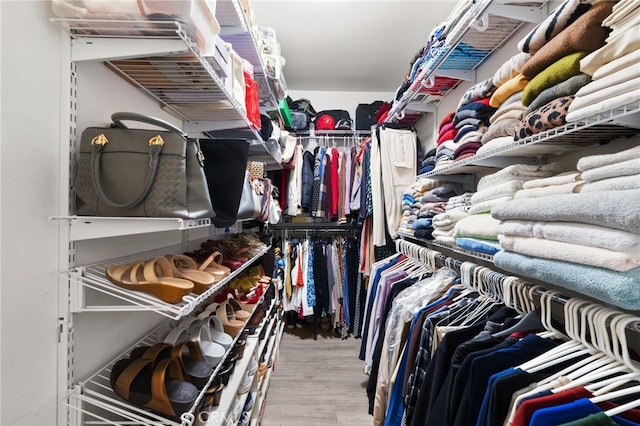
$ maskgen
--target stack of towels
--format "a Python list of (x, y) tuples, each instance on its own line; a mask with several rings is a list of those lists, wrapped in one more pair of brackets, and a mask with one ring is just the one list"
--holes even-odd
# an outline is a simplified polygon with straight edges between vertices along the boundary
[(571, 122), (578, 121), (595, 114), (637, 101), (640, 97), (640, 38), (640, 3), (636, 0), (621, 0), (614, 5), (611, 13), (601, 24), (612, 29), (606, 40), (606, 44), (583, 58), (580, 62), (580, 71), (590, 76), (593, 81), (580, 89), (575, 95), (575, 99), (569, 107), (566, 121)]
[(471, 205), (471, 198), (474, 193), (465, 193), (463, 194), (454, 196), (449, 199), (445, 206), (445, 212), (435, 215), (432, 220), (433, 230), (432, 235), (435, 240), (451, 244), (455, 244), (454, 230), (457, 223), (468, 215), (468, 211)]
[[(640, 310), (640, 191), (639, 187), (640, 145), (619, 153), (584, 157), (578, 163), (579, 172), (562, 174), (548, 180), (556, 180), (556, 185), (523, 189), (522, 193), (530, 189), (551, 188), (548, 195), (526, 198), (516, 195), (515, 199), (494, 207), (491, 211), (492, 218), (500, 220), (498, 236), (502, 250), (493, 257), (496, 266), (519, 275), (531, 277), (585, 294), (626, 309)], [(565, 188), (565, 192), (559, 191), (553, 186)], [(635, 185), (627, 185), (631, 180)], [(622, 180), (626, 184), (618, 185)]]
[[(398, 228), (398, 232), (413, 235), (414, 231), (413, 225), (418, 219), (430, 217), (425, 213), (432, 209), (436, 209), (440, 208), (444, 211), (444, 202), (423, 202), (423, 198), (425, 194), (429, 194), (432, 189), (437, 188), (440, 182), (433, 179), (424, 178), (418, 180), (406, 189), (403, 192), (402, 210), (403, 214)], [(431, 197), (426, 198), (431, 200)]]
[(522, 95), (522, 104), (528, 108), (524, 117), (516, 130), (515, 139), (522, 139), (558, 126), (566, 124), (567, 114), (578, 91), (589, 83), (591, 77), (581, 70), (581, 60), (604, 46), (610, 30), (604, 23), (611, 13), (617, 1), (603, 1), (565, 0), (548, 18), (532, 30), (519, 44), (523, 52), (532, 55), (522, 66), (518, 77), (520, 82), (526, 81)]
[(517, 191), (523, 188), (524, 182), (531, 180), (552, 176), (557, 172), (558, 165), (554, 163), (539, 166), (520, 164), (509, 166), (495, 173), (482, 177), (477, 184), (478, 191), (471, 196), (471, 206), (468, 211), (469, 215), (463, 218), (456, 223), (453, 233), (457, 245), (463, 248), (489, 254), (493, 254), (500, 250), (498, 239), (498, 229), (499, 221), (491, 217), (491, 212), (493, 208), (513, 199)]
[(576, 171), (570, 171), (546, 178), (532, 180), (524, 182), (521, 189), (514, 194), (514, 199), (529, 198), (536, 198), (556, 194), (566, 194), (579, 192), (584, 183), (580, 173)]

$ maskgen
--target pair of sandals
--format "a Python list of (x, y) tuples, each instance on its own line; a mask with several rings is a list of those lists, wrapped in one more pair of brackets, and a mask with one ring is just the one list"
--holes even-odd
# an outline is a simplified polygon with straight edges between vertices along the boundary
[(190, 293), (202, 294), (217, 282), (229, 275), (230, 269), (222, 265), (222, 254), (214, 253), (199, 267), (194, 259), (186, 255), (160, 256), (150, 260), (118, 265), (111, 265), (106, 268), (106, 276), (114, 284), (125, 289), (150, 294), (165, 302), (173, 304), (180, 303), (185, 295)]
[(216, 318), (222, 325), (224, 332), (235, 338), (237, 336), (241, 333), (244, 328), (246, 323), (251, 316), (251, 312), (240, 304), (238, 301), (232, 298), (228, 298), (221, 303), (212, 303), (205, 308), (198, 316), (200, 318)]

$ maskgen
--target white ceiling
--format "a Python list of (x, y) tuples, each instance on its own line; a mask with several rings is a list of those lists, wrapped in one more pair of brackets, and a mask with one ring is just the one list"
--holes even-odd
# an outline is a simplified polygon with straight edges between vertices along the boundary
[(288, 88), (293, 90), (395, 92), (410, 68), (410, 61), (423, 45), (434, 26), (444, 20), (456, 4), (455, 0), (251, 0), (258, 26), (274, 28), (286, 62), (284, 73)]

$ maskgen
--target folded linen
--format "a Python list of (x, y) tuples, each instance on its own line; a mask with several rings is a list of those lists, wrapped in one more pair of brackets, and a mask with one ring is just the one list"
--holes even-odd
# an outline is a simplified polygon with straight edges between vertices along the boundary
[(470, 215), (457, 222), (454, 231), (454, 237), (467, 237), (491, 240), (497, 240), (499, 220), (494, 219), (491, 215), (487, 213), (479, 214)]
[(487, 240), (472, 238), (459, 238), (461, 237), (455, 239), (455, 244), (461, 248), (473, 251), (487, 254), (492, 255), (500, 251), (501, 247), (499, 242), (494, 240)]
[(586, 182), (592, 182), (615, 177), (638, 175), (640, 175), (640, 160), (636, 159), (631, 159), (623, 162), (592, 169), (583, 172), (582, 177)]
[(636, 49), (620, 57), (616, 58), (610, 62), (599, 67), (593, 74), (592, 78), (595, 80), (602, 78), (619, 70), (625, 68), (632, 66), (636, 66), (640, 61), (640, 49)]
[(478, 181), (477, 190), (479, 191), (507, 182), (514, 180), (530, 180), (552, 176), (558, 172), (559, 164), (555, 162), (542, 165), (516, 164), (508, 166), (492, 174), (484, 176)]
[(504, 196), (506, 197), (501, 197), (476, 203), (469, 207), (468, 212), (470, 214), (475, 214), (486, 213), (490, 212), (493, 207), (500, 204), (513, 199), (513, 196)]
[(499, 121), (503, 119), (516, 118), (521, 119), (526, 108), (522, 103), (518, 101), (513, 103), (501, 105), (495, 113), (490, 117), (489, 122), (490, 124), (494, 124)]
[(534, 53), (562, 31), (574, 22), (592, 6), (580, 0), (566, 0), (550, 13), (548, 17), (531, 30), (518, 44), (518, 48), (521, 52)]
[(432, 235), (432, 229), (418, 229), (420, 230), (415, 230), (413, 235), (417, 238), (427, 240), (433, 240), (434, 237)]
[(515, 55), (501, 65), (494, 75), (492, 81), (495, 86), (499, 87), (511, 79), (517, 76), (522, 65), (532, 56), (528, 53), (522, 52)]
[[(637, 233), (640, 228), (640, 210), (637, 205), (640, 198), (640, 190), (618, 190), (602, 193), (598, 192), (590, 193), (564, 194), (538, 198), (528, 198), (509, 201), (501, 204), (492, 209), (491, 214), (493, 218), (501, 220), (561, 221), (566, 222), (577, 222), (597, 225)], [(617, 206), (613, 210), (611, 206)]]
[(577, 181), (563, 184), (540, 187), (536, 187), (527, 189), (523, 189), (516, 192), (513, 199), (532, 198), (546, 197), (550, 195), (567, 194), (575, 193), (579, 192), (584, 184), (584, 181)]
[(603, 46), (609, 33), (609, 29), (601, 26), (604, 19), (610, 14), (615, 3), (614, 1), (599, 1), (566, 28), (541, 47), (522, 67), (521, 72), (526, 78), (531, 79), (558, 60), (572, 53), (580, 51), (591, 52)]
[(627, 190), (640, 189), (640, 175), (633, 175), (629, 176), (622, 176), (599, 180), (592, 182), (588, 182), (583, 185), (580, 190), (581, 193), (586, 193), (603, 192), (621, 190)]
[(468, 216), (468, 213), (462, 211), (458, 211), (454, 210), (455, 211), (448, 211), (439, 214), (433, 217), (433, 224), (439, 228), (445, 226), (449, 225), (454, 224), (460, 220)]
[(591, 76), (581, 73), (542, 91), (531, 103), (526, 109), (524, 115), (528, 115), (535, 110), (556, 99), (561, 97), (575, 95), (580, 89), (591, 81)]
[(634, 252), (640, 249), (640, 235), (633, 233), (601, 226), (574, 222), (551, 222), (508, 220), (500, 223), (499, 228), (499, 235), (504, 235), (540, 238), (586, 246), (597, 247), (620, 252)]
[[(576, 94), (576, 105), (568, 110), (571, 112), (582, 107), (592, 105), (604, 101), (609, 101), (617, 96), (629, 93), (633, 96), (637, 96), (640, 97), (640, 76), (611, 85), (605, 88), (586, 94), (581, 94), (580, 91)], [(588, 88), (588, 85), (581, 90)]]
[(430, 218), (418, 218), (418, 219), (414, 221), (412, 225), (412, 229), (417, 230), (422, 229), (433, 228), (432, 223), (432, 219)]
[(637, 2), (637, 0), (620, 0), (614, 7), (612, 13), (603, 22), (603, 26), (611, 26), (620, 20), (626, 18), (632, 12), (639, 7), (640, 7), (640, 3)]
[(512, 144), (514, 140), (514, 135), (516, 130), (520, 123), (522, 117), (518, 118), (514, 118), (506, 119), (499, 120), (489, 126), (487, 131), (482, 137), (481, 141), (484, 145), (493, 140), (506, 138), (504, 139), (507, 140)]
[(636, 268), (626, 272), (619, 272), (601, 268), (556, 260), (538, 258), (502, 250), (494, 255), (493, 262), (497, 267), (518, 275), (526, 276), (584, 294), (601, 301), (627, 309), (636, 310), (640, 309), (640, 268)]
[(521, 91), (528, 85), (529, 81), (525, 76), (519, 73), (512, 78), (501, 85), (493, 94), (490, 99), (489, 105), (494, 108), (500, 107), (504, 101), (514, 94)]
[(530, 80), (528, 84), (524, 87), (522, 99), (522, 104), (528, 107), (538, 95), (544, 90), (562, 82), (580, 73), (580, 61), (588, 53), (583, 51), (570, 54), (558, 60), (549, 66)]
[(556, 185), (560, 185), (569, 183), (578, 182), (581, 180), (581, 176), (579, 172), (573, 171), (568, 171), (549, 177), (540, 179), (536, 179), (524, 182), (523, 187), (525, 189), (541, 187)]
[[(640, 159), (640, 145), (622, 151), (610, 154), (594, 155), (582, 157), (578, 160), (576, 168), (582, 172), (611, 165), (615, 165), (628, 160)], [(640, 139), (638, 139), (639, 143)]]
[[(588, 117), (620, 107), (633, 102), (637, 102), (640, 98), (640, 86), (636, 86), (638, 88), (631, 91), (614, 96), (610, 98), (606, 98), (593, 104), (591, 100), (585, 99), (589, 96), (577, 98), (574, 102), (579, 101), (569, 112), (566, 117), (567, 123), (580, 121)], [(640, 78), (638, 81), (632, 82), (631, 85), (640, 83)], [(605, 98), (606, 96), (606, 91), (601, 91)]]
[[(434, 240), (445, 243), (454, 244), (455, 242), (455, 238), (452, 236), (443, 236), (437, 235), (439, 236), (433, 236), (435, 237)], [(432, 234), (436, 232), (435, 230)]]
[(640, 252), (636, 251), (630, 253), (610, 250), (597, 247), (579, 245), (570, 243), (539, 238), (526, 237), (506, 235), (498, 235), (500, 246), (506, 250), (527, 255), (541, 258), (552, 259), (592, 266), (623, 272), (636, 268), (640, 265)]
[[(507, 135), (503, 136), (497, 136), (487, 140), (486, 143), (483, 135), (483, 146), (476, 151), (476, 155), (484, 154), (484, 153), (500, 149), (513, 144), (514, 140), (513, 135)], [(519, 120), (513, 120), (514, 131), (516, 125), (519, 124)], [(495, 125), (489, 126), (489, 133), (491, 130), (491, 128)]]
[(515, 138), (519, 140), (524, 139), (528, 137), (562, 125), (566, 124), (566, 118), (570, 106), (574, 99), (574, 95), (555, 99), (542, 107), (532, 112), (523, 118), (515, 134)]
[(482, 202), (499, 198), (508, 197), (512, 198), (515, 193), (522, 188), (523, 180), (514, 179), (503, 183), (485, 188), (476, 192), (471, 198), (471, 202), (472, 206)]
[(625, 31), (614, 37), (610, 37), (604, 46), (589, 54), (580, 61), (580, 70), (585, 73), (591, 75), (599, 68), (615, 59), (623, 56), (640, 48), (640, 39), (634, 31)]
[(443, 237), (453, 237), (453, 231), (455, 224), (454, 224), (448, 229), (438, 227), (434, 227), (432, 234), (433, 237), (436, 238), (440, 236)]
[(640, 67), (637, 63), (623, 68), (615, 72), (602, 77), (602, 78), (593, 81), (581, 88), (577, 91), (576, 96), (585, 96), (601, 90), (606, 90), (608, 91), (611, 86), (614, 86), (632, 79), (640, 77)]

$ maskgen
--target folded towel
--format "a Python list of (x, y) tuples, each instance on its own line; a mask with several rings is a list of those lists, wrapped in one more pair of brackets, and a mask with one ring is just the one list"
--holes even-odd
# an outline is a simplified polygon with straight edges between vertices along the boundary
[(491, 79), (487, 79), (472, 86), (467, 90), (458, 103), (457, 110), (466, 105), (474, 101), (490, 97), (492, 95), (496, 88)]
[(415, 220), (412, 225), (412, 229), (416, 230), (429, 228), (433, 228), (432, 224), (432, 220), (429, 218), (420, 218), (416, 220)]
[(524, 182), (523, 188), (527, 189), (532, 188), (543, 187), (555, 185), (560, 185), (570, 183), (575, 183), (580, 181), (581, 177), (580, 173), (575, 171), (570, 171), (562, 173), (549, 177), (540, 179), (536, 179)]
[(629, 90), (628, 92), (624, 92), (608, 98), (608, 90), (601, 91), (585, 96), (576, 98), (573, 105), (566, 117), (566, 122), (577, 122), (600, 113), (607, 112), (613, 109), (632, 103), (637, 102), (640, 98), (640, 78), (617, 85), (617, 90)]
[(603, 248), (578, 245), (570, 243), (538, 238), (525, 237), (505, 235), (499, 235), (499, 241), (502, 248), (509, 251), (542, 258), (559, 260), (586, 265), (594, 266), (622, 272), (628, 271), (640, 266), (640, 253), (637, 251), (630, 253), (609, 250)]
[(519, 140), (550, 129), (566, 124), (566, 118), (569, 108), (575, 97), (571, 96), (558, 98), (531, 113), (522, 119), (519, 127), (516, 129), (515, 138)]
[(625, 190), (640, 189), (640, 175), (633, 175), (631, 176), (623, 176), (604, 179), (592, 182), (588, 182), (583, 185), (580, 190), (581, 193), (608, 192), (607, 191)]
[(623, 162), (592, 169), (583, 172), (582, 177), (585, 181), (590, 182), (616, 177), (636, 175), (640, 175), (640, 160), (636, 159), (631, 159)]
[(445, 226), (449, 225), (454, 224), (460, 220), (468, 216), (468, 213), (461, 211), (457, 211), (448, 211), (439, 214), (433, 217), (433, 224), (439, 228)]
[(499, 220), (494, 219), (490, 214), (486, 213), (482, 214), (469, 215), (457, 222), (454, 229), (454, 237), (467, 237), (491, 240), (497, 240)]
[[(579, 159), (576, 168), (580, 171), (584, 172), (588, 170), (597, 169), (606, 166), (619, 164), (628, 160), (640, 159), (640, 145), (622, 151), (611, 154), (607, 154), (586, 156)], [(640, 142), (639, 138), (637, 142)]]
[(477, 191), (471, 198), (471, 202), (472, 206), (482, 202), (504, 197), (512, 197), (520, 188), (521, 190), (524, 180), (511, 180), (506, 182)]
[(596, 69), (592, 76), (593, 80), (596, 80), (602, 78), (619, 70), (625, 68), (632, 66), (636, 66), (640, 61), (640, 49), (637, 49), (626, 54), (620, 57), (614, 59), (610, 62)]
[[(499, 136), (490, 139), (486, 142), (484, 142), (486, 134), (483, 137), (483, 145), (476, 153), (476, 155), (484, 154), (484, 153), (503, 148), (512, 145), (514, 141), (513, 135)], [(508, 121), (513, 123), (513, 127), (519, 123), (519, 120), (514, 120), (512, 121)], [(487, 133), (489, 133), (494, 125), (491, 125)], [(499, 126), (500, 124), (496, 124)]]
[(504, 83), (494, 92), (490, 99), (489, 105), (494, 108), (497, 108), (502, 105), (502, 103), (514, 94), (521, 91), (528, 85), (529, 81), (525, 76), (519, 73), (517, 75)]
[(547, 18), (540, 23), (526, 36), (518, 43), (518, 48), (521, 52), (534, 53), (554, 37), (574, 22), (592, 6), (579, 0), (566, 0), (551, 12)]
[(634, 31), (624, 31), (616, 37), (608, 39), (606, 45), (583, 58), (580, 62), (580, 70), (585, 73), (591, 75), (600, 67), (616, 59), (636, 50), (640, 49), (640, 39)]
[(495, 86), (499, 87), (519, 74), (519, 70), (530, 57), (531, 55), (527, 53), (522, 52), (515, 55), (505, 62), (501, 66), (496, 72), (493, 77), (492, 81)]
[(441, 242), (450, 244), (454, 244), (455, 242), (455, 238), (452, 236), (435, 236), (434, 240)]
[(505, 235), (541, 238), (586, 246), (597, 247), (620, 252), (634, 252), (640, 249), (640, 235), (628, 232), (596, 225), (573, 222), (545, 222), (508, 220), (500, 223), (499, 228), (499, 235)]
[(570, 25), (546, 43), (522, 66), (521, 73), (530, 80), (558, 60), (572, 53), (580, 51), (591, 52), (603, 46), (610, 30), (601, 26), (603, 21), (611, 12), (615, 1), (601, 1), (593, 6)]
[(478, 181), (477, 190), (479, 191), (507, 182), (514, 180), (530, 180), (552, 176), (558, 172), (559, 164), (555, 162), (542, 165), (516, 164), (504, 168), (495, 173), (484, 176)]
[(556, 99), (561, 97), (574, 95), (584, 86), (590, 83), (591, 78), (588, 74), (581, 73), (544, 90), (534, 99), (526, 109), (524, 115), (528, 115), (535, 110)]
[(592, 298), (627, 309), (636, 310), (640, 309), (640, 268), (636, 268), (626, 272), (615, 272), (607, 269), (555, 260), (537, 258), (502, 250), (494, 255), (493, 262), (497, 267), (518, 275), (529, 277), (587, 295)]
[(509, 201), (499, 205), (492, 209), (491, 214), (494, 219), (502, 220), (558, 221), (588, 223), (635, 233), (639, 233), (640, 227), (640, 210), (637, 205), (640, 198), (640, 190), (617, 190), (604, 193), (597, 192), (590, 193), (564, 194), (538, 198), (528, 198)]
[(585, 183), (582, 181), (573, 182), (557, 185), (553, 185), (541, 187), (536, 187), (527, 189), (523, 189), (516, 192), (513, 198), (515, 199), (544, 197), (552, 195), (563, 194), (568, 194), (580, 192), (580, 190)]
[(489, 126), (487, 131), (482, 137), (481, 141), (485, 146), (490, 141), (494, 140), (499, 139), (503, 142), (508, 138), (509, 143), (513, 143), (514, 139), (514, 135), (516, 130), (520, 123), (521, 119), (511, 118), (509, 119), (505, 118), (494, 123)]
[(533, 78), (524, 88), (523, 92), (522, 101), (523, 105), (529, 106), (534, 99), (543, 91), (580, 73), (580, 61), (586, 54), (586, 52), (576, 52), (562, 58), (555, 62)]
[(455, 242), (457, 246), (471, 251), (483, 253), (487, 254), (492, 255), (500, 251), (501, 247), (498, 241), (492, 240), (487, 240), (471, 238), (456, 238)]
[(477, 214), (486, 213), (490, 212), (492, 208), (500, 204), (513, 199), (513, 196), (504, 196), (506, 197), (501, 197), (489, 200), (479, 202), (469, 207), (468, 212), (470, 214)]
[[(631, 92), (633, 93), (637, 93), (640, 87), (640, 76), (632, 77), (634, 78), (624, 79), (617, 83), (612, 83), (603, 87), (602, 86), (601, 82), (606, 79), (607, 81), (612, 79), (613, 75), (611, 75), (595, 82), (591, 83), (585, 86), (576, 93), (576, 97), (579, 101), (575, 108), (577, 108), (599, 102), (608, 100), (617, 95)], [(591, 90), (591, 84), (599, 86), (599, 90)], [(574, 110), (570, 107), (570, 111)]]
[(436, 240), (440, 237), (448, 237), (453, 238), (453, 230), (454, 226), (452, 225), (450, 229), (446, 229), (436, 228), (432, 231), (432, 235)]
[(432, 232), (434, 232), (430, 229), (420, 229), (414, 231), (414, 236), (417, 238), (425, 240), (433, 240)]

